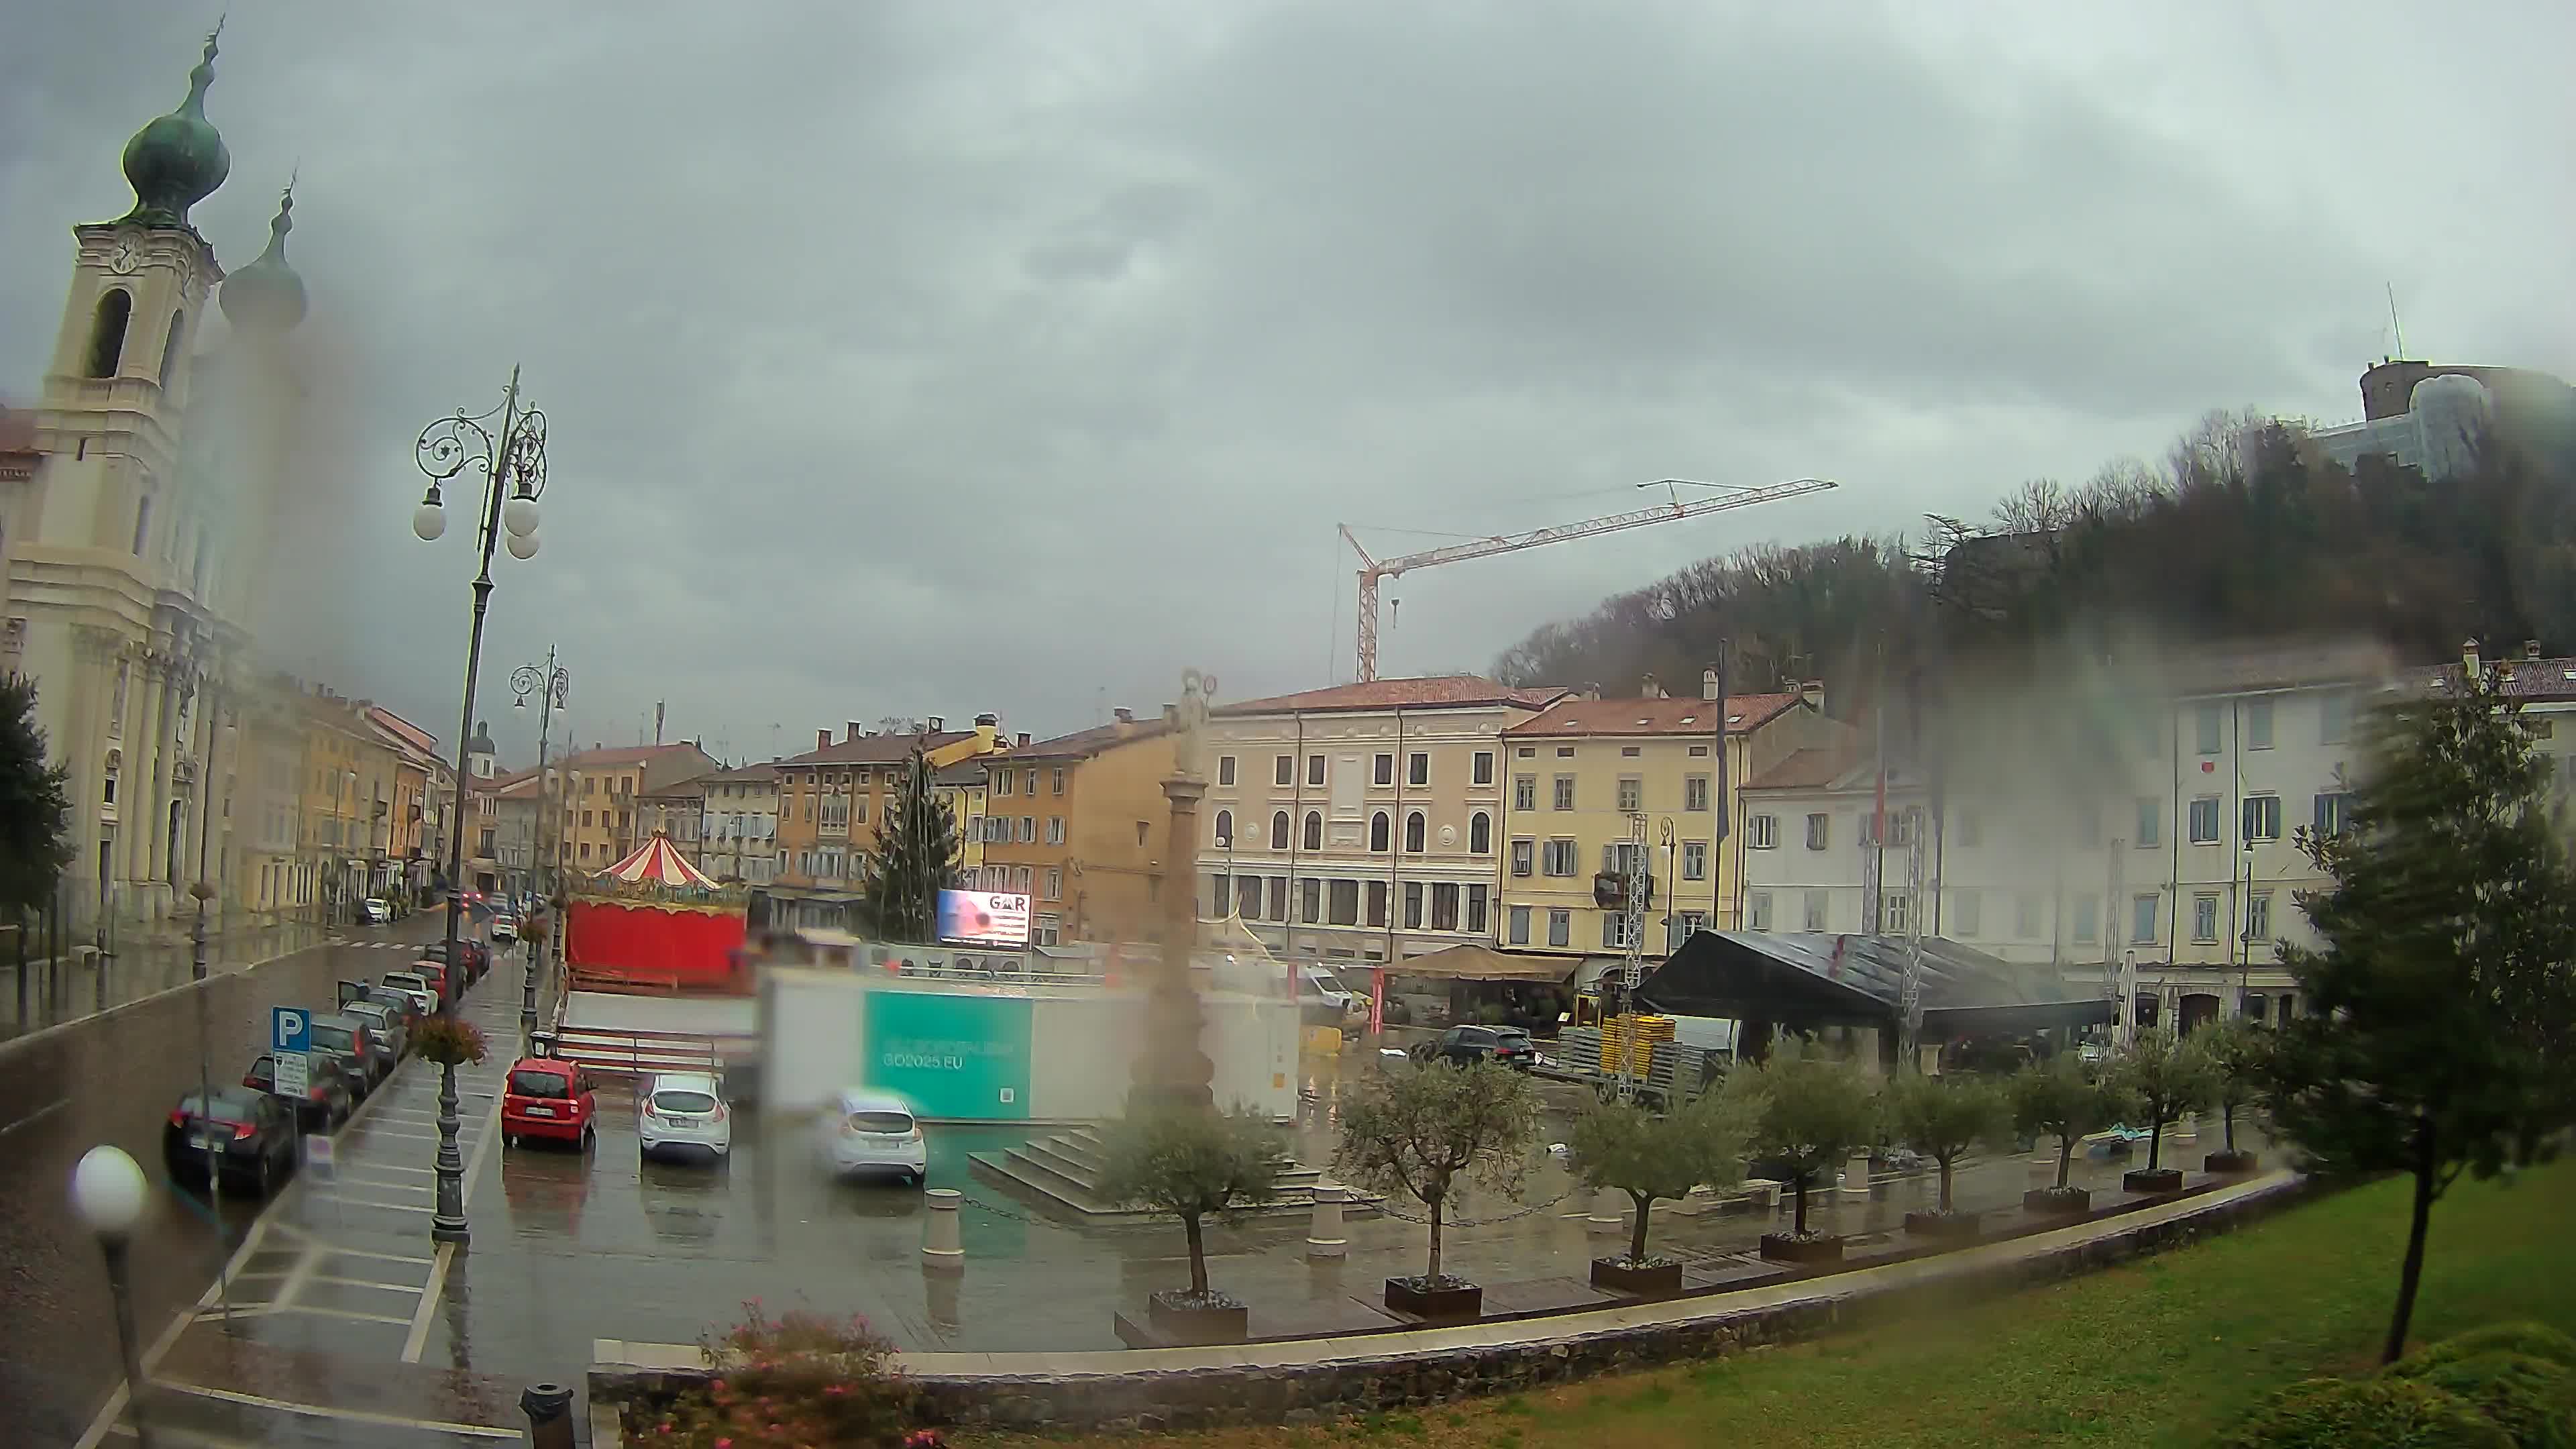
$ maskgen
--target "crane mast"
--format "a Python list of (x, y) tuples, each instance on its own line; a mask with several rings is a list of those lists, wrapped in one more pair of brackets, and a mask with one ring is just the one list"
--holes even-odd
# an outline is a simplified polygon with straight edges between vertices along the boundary
[(1365, 682), (1377, 678), (1379, 601), (1382, 581), (1414, 570), (1516, 551), (1831, 490), (1839, 485), (1827, 479), (1804, 479), (1729, 492), (1723, 496), (1684, 502), (1678, 499), (1677, 486), (1716, 486), (1669, 478), (1639, 487), (1665, 487), (1673, 498), (1666, 504), (1513, 534), (1470, 540), (1383, 560), (1372, 557), (1348, 524), (1339, 525), (1340, 533), (1360, 558), (1357, 624), (1358, 678)]

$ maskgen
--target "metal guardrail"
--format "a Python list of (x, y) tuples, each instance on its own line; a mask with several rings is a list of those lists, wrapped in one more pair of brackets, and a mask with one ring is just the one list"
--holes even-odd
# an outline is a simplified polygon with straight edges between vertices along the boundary
[(638, 1029), (558, 1027), (553, 1034), (552, 1056), (595, 1070), (637, 1075), (697, 1071), (722, 1074), (730, 1066), (755, 1060), (759, 1050), (758, 1038), (749, 1036), (667, 1032)]

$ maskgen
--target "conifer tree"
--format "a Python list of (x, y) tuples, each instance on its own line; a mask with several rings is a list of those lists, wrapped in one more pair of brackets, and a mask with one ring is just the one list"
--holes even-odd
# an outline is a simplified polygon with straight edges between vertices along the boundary
[(889, 804), (877, 844), (866, 860), (861, 908), (864, 925), (886, 940), (927, 943), (936, 939), (938, 892), (956, 884), (960, 843), (953, 813), (932, 787), (932, 769), (918, 746), (907, 760), (897, 794)]
[(46, 764), (47, 740), (35, 721), (36, 687), (29, 679), (14, 677), (0, 680), (0, 907), (22, 911), (37, 909), (50, 900), (60, 873), (70, 862), (72, 848), (65, 836), (70, 814), (65, 768)]

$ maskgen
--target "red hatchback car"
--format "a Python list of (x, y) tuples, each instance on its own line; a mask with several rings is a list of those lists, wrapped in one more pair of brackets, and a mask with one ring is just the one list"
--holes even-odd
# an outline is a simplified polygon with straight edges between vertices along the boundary
[(526, 1057), (514, 1063), (507, 1080), (502, 1103), (501, 1126), (505, 1146), (514, 1146), (531, 1137), (574, 1142), (586, 1151), (595, 1144), (595, 1092), (590, 1073), (572, 1063), (551, 1057)]

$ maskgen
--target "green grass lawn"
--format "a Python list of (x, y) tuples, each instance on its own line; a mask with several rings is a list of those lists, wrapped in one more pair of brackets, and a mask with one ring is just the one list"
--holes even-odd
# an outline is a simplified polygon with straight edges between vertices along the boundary
[[(1118, 1444), (1289, 1446), (1364, 1442), (1537, 1449), (1541, 1446), (1910, 1446), (2088, 1443), (2199, 1446), (2267, 1390), (2298, 1377), (2371, 1368), (2386, 1328), (2404, 1236), (2407, 1184), (2390, 1180), (2323, 1199), (2244, 1230), (2127, 1267), (1804, 1345), (1580, 1383), (1548, 1392), (1296, 1429), (1258, 1428), (1169, 1436), (1118, 1436)], [(2495, 1320), (2532, 1317), (2576, 1333), (2576, 1161), (2561, 1161), (2508, 1185), (2462, 1181), (2436, 1209), (2414, 1329), (2419, 1343)]]

